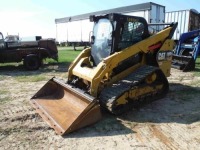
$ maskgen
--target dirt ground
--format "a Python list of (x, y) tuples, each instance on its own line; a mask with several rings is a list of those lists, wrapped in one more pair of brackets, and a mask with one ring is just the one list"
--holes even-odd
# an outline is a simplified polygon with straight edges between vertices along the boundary
[[(200, 77), (195, 77), (193, 73), (183, 73), (180, 71), (172, 69), (171, 75), (168, 79), (170, 83), (170, 90), (166, 97), (143, 107), (138, 110), (133, 110), (127, 113), (117, 117), (107, 113), (103, 113), (103, 119), (97, 123), (93, 125), (77, 131), (63, 137), (55, 134), (54, 130), (48, 127), (48, 126), (34, 110), (29, 102), (30, 98), (53, 76), (60, 77), (66, 77), (67, 67), (54, 66), (46, 71), (44, 68), (34, 72), (27, 72), (19, 67), (6, 69), (5, 67), (0, 68), (0, 143), (0, 149), (7, 149), (9, 150), (22, 149), (79, 149), (83, 150), (90, 149), (173, 149), (193, 149), (195, 150), (200, 148)], [(20, 79), (20, 75), (26, 77), (37, 75), (45, 76), (45, 79), (36, 82)]]

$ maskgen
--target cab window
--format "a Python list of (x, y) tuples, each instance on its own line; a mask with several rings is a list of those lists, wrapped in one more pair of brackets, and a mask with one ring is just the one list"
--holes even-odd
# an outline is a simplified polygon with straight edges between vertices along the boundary
[(144, 31), (144, 27), (143, 23), (139, 22), (125, 22), (122, 26), (121, 28), (120, 39), (118, 47), (118, 49), (123, 49), (128, 47), (142, 40), (142, 38)]

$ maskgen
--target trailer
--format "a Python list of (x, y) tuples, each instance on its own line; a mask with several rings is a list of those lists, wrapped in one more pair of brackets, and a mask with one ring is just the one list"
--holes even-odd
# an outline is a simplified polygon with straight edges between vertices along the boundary
[(195, 30), (200, 29), (200, 14), (197, 10), (193, 9), (188, 9), (190, 10), (180, 10), (176, 11), (166, 12), (165, 17), (165, 21), (166, 23), (173, 22), (178, 22), (178, 26), (176, 30), (175, 31), (173, 38), (174, 40), (178, 41), (181, 34), (186, 33), (190, 31), (191, 31)]
[[(122, 7), (106, 10), (100, 11), (74, 16), (70, 16), (62, 18), (55, 19), (56, 27), (56, 40), (65, 45), (76, 46), (88, 46), (90, 42), (91, 33), (93, 26), (93, 22), (89, 22), (89, 16), (94, 15), (101, 15), (111, 13), (119, 13), (127, 15), (135, 16), (139, 16), (144, 18), (146, 19), (148, 23), (164, 23), (165, 19), (165, 6), (150, 2), (146, 3)], [(151, 26), (150, 30), (160, 30), (161, 27), (157, 26)]]

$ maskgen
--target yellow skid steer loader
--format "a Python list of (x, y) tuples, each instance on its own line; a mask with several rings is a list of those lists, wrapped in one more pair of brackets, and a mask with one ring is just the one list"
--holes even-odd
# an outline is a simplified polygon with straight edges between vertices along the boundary
[(88, 48), (82, 51), (77, 58), (73, 61), (68, 70), (68, 77), (66, 81), (53, 78), (49, 81), (31, 98), (31, 102), (41, 116), (58, 134), (62, 135), (76, 130), (94, 123), (101, 119), (101, 107), (105, 108), (112, 113), (118, 115), (142, 104), (161, 98), (167, 94), (169, 86), (166, 77), (170, 75), (171, 63), (174, 46), (174, 41), (171, 39), (177, 26), (177, 23), (173, 23), (166, 27), (161, 31), (154, 35), (150, 35), (148, 31), (148, 26), (146, 20), (141, 17), (121, 15), (122, 14), (108, 14), (103, 16), (90, 16), (90, 20), (94, 22), (93, 35), (91, 38), (91, 48)]

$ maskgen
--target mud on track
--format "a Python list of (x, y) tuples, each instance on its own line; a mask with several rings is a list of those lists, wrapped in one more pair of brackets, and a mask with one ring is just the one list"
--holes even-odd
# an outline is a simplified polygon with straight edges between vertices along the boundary
[[(103, 119), (96, 124), (63, 137), (55, 134), (55, 133), (35, 112), (29, 102), (30, 98), (51, 78), (54, 76), (62, 78), (66, 76), (67, 67), (54, 66), (47, 70), (43, 68), (35, 72), (27, 72), (22, 69), (10, 69), (0, 68), (0, 135), (0, 149), (82, 149), (164, 149), (198, 149), (200, 146), (200, 77), (196, 77), (191, 73), (183, 73), (177, 70), (172, 69), (171, 75), (168, 79), (170, 83), (170, 90), (167, 96), (162, 99), (145, 106), (138, 110), (133, 110), (127, 113), (117, 117), (105, 112), (103, 114)], [(36, 76), (44, 76), (41, 80), (29, 82), (29, 78), (32, 80)], [(26, 80), (22, 80), (20, 76), (26, 76)]]

